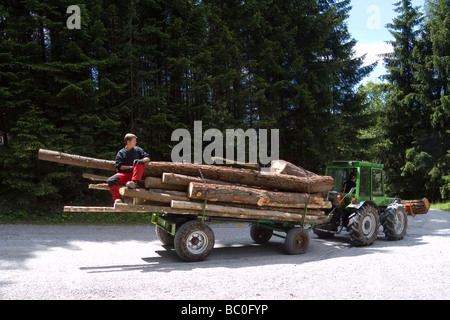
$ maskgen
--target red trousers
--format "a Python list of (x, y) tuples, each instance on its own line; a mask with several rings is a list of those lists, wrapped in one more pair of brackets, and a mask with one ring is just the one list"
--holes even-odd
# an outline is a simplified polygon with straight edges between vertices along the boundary
[(121, 198), (120, 196), (119, 189), (119, 185), (121, 185), (125, 184), (129, 181), (133, 180), (134, 181), (141, 181), (142, 179), (143, 174), (145, 170), (145, 165), (143, 164), (136, 164), (133, 169), (133, 172), (127, 173), (117, 173), (109, 178), (108, 180), (108, 184), (114, 201)]

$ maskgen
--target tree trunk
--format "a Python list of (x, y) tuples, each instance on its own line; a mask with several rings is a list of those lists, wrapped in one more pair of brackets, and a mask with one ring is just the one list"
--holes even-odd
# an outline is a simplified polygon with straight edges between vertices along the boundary
[(291, 163), (283, 160), (273, 160), (271, 161), (270, 172), (272, 173), (285, 174), (297, 176), (302, 177), (311, 177), (316, 176), (318, 175), (310, 171), (306, 170)]
[(250, 204), (260, 206), (282, 207), (291, 208), (304, 208), (306, 203), (308, 204), (308, 208), (331, 208), (331, 202), (325, 200), (318, 194), (297, 193), (281, 192), (276, 192), (259, 189), (237, 186), (210, 184), (192, 182), (189, 184), (188, 195), (189, 199), (204, 200), (207, 195), (207, 201), (220, 202), (226, 202)]
[(146, 177), (145, 180), (145, 188), (148, 189), (159, 189), (170, 190), (181, 191), (185, 191), (187, 190), (187, 186), (178, 185), (169, 183), (163, 183), (162, 179), (161, 178), (151, 177)]
[(427, 198), (423, 198), (419, 200), (402, 200), (401, 203), (407, 205), (411, 205), (412, 211), (415, 214), (427, 214), (430, 208), (430, 204)]
[(39, 149), (38, 155), (38, 159), (48, 161), (66, 164), (84, 167), (89, 168), (99, 169), (111, 171), (116, 171), (115, 165), (115, 161), (106, 160), (80, 156), (71, 154), (64, 153), (56, 151), (41, 149)]
[[(325, 193), (333, 188), (334, 183), (332, 177), (316, 175), (317, 176), (301, 177), (284, 174), (275, 174), (260, 172), (253, 170), (232, 168), (221, 166), (176, 163), (170, 162), (150, 162), (146, 167), (144, 178), (149, 176), (162, 178), (163, 173), (173, 173), (191, 176), (202, 176), (207, 179), (218, 180), (231, 183), (251, 185), (280, 190), (285, 191), (292, 191), (308, 193)], [(40, 160), (50, 161), (91, 168), (101, 169), (111, 171), (116, 171), (115, 165), (114, 161), (98, 159), (63, 153), (55, 151), (40, 149), (38, 156)]]
[(194, 176), (190, 176), (172, 173), (163, 173), (162, 178), (162, 183), (164, 184), (168, 184), (180, 186), (184, 187), (186, 190), (190, 183), (190, 182), (194, 182), (203, 183), (203, 182), (210, 183), (226, 185), (234, 185), (234, 184), (217, 180), (205, 179), (200, 178), (202, 177)]

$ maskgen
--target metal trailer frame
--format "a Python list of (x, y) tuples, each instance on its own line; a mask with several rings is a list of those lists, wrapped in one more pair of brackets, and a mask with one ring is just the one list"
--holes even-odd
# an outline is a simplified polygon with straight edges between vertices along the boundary
[[(213, 248), (215, 240), (213, 230), (204, 222), (208, 221), (235, 222), (240, 223), (245, 222), (250, 224), (250, 233), (251, 237), (255, 243), (262, 244), (267, 242), (274, 236), (285, 239), (284, 246), (285, 251), (289, 254), (305, 254), (309, 246), (310, 240), (309, 232), (315, 225), (314, 223), (308, 224), (309, 228), (305, 228), (305, 224), (300, 224), (296, 222), (291, 222), (271, 220), (262, 220), (246, 219), (227, 217), (228, 218), (205, 215), (201, 216), (178, 214), (170, 214), (152, 213), (151, 223), (155, 225), (158, 237), (163, 244), (169, 246), (174, 246), (176, 252), (181, 259), (185, 261), (200, 261), (206, 258), (211, 252)], [(285, 233), (286, 235), (276, 233), (273, 231)]]

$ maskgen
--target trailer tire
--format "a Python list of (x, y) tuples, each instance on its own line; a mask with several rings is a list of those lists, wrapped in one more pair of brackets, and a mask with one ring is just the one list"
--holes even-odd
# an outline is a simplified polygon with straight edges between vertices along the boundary
[(185, 261), (189, 262), (200, 261), (205, 259), (211, 252), (214, 246), (215, 239), (214, 234), (210, 227), (205, 224), (203, 221), (193, 220), (183, 224), (177, 231), (174, 238), (174, 244), (177, 255)]
[(257, 225), (253, 224), (252, 224), (250, 228), (250, 235), (253, 241), (258, 244), (262, 244), (266, 243), (271, 239), (273, 234), (273, 230), (272, 230), (265, 228), (258, 227)]
[(295, 227), (290, 229), (287, 233), (284, 244), (284, 247), (287, 253), (293, 255), (302, 254), (306, 253), (309, 246), (310, 240), (309, 232), (302, 228)]
[(156, 233), (157, 237), (163, 245), (169, 246), (173, 246), (174, 244), (174, 236), (173, 236), (164, 230), (157, 226), (155, 226), (156, 230)]

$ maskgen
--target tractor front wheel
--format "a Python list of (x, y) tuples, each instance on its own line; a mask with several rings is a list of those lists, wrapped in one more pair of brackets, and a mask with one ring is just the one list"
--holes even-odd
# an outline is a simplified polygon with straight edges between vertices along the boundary
[(382, 216), (382, 224), (384, 233), (388, 240), (394, 241), (403, 239), (407, 231), (408, 223), (408, 219), (406, 211), (402, 204), (395, 203), (397, 204), (390, 205), (384, 212)]

